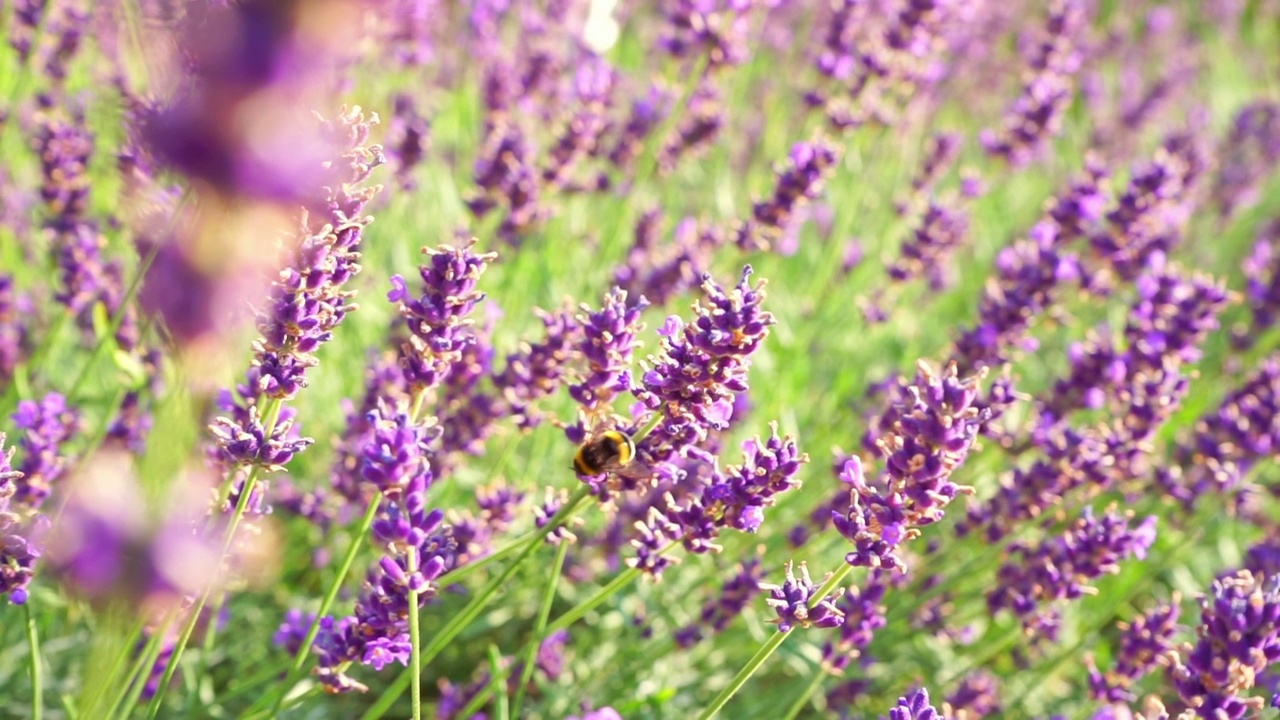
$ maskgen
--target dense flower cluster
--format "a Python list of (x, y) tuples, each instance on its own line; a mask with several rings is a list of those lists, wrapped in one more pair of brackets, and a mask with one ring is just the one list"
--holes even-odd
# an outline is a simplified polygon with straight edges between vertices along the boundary
[(734, 395), (746, 391), (750, 357), (761, 345), (775, 319), (761, 307), (764, 298), (763, 281), (753, 287), (748, 283), (753, 270), (748, 265), (743, 271), (737, 286), (726, 292), (707, 274), (703, 278), (704, 299), (694, 304), (696, 318), (687, 325), (674, 316), (668, 318), (658, 333), (663, 336), (662, 354), (652, 360), (652, 368), (644, 373), (634, 393), (650, 411), (661, 413), (662, 418), (653, 432), (640, 443), (639, 450), (651, 462), (669, 461), (681, 450), (703, 441), (710, 430), (723, 427), (731, 415)]
[(13, 449), (2, 447), (6, 437), (0, 432), (0, 595), (7, 596), (12, 603), (22, 605), (27, 599), (27, 588), (34, 574), (34, 567), (41, 554), (39, 547), (32, 535), (42, 518), (32, 516), (23, 505), (14, 502), (17, 486), (15, 481), (22, 479), (23, 473), (13, 469), (11, 463)]
[(939, 289), (948, 284), (943, 270), (947, 258), (957, 250), (967, 237), (969, 225), (967, 214), (961, 209), (930, 199), (910, 237), (903, 244), (899, 257), (888, 268), (888, 276), (899, 283), (918, 278), (927, 278), (932, 288)]
[(1162, 467), (1157, 473), (1157, 480), (1174, 497), (1190, 506), (1199, 497), (1210, 491), (1229, 493), (1239, 489), (1248, 471), (1261, 460), (1275, 454), (1280, 445), (1280, 369), (1280, 357), (1273, 355), (1262, 360), (1240, 385), (1229, 390), (1217, 408), (1208, 411), (1196, 421), (1192, 434), (1177, 446), (1174, 454), (1176, 463)]
[(844, 463), (840, 480), (849, 486), (848, 506), (832, 512), (836, 529), (855, 546), (845, 559), (850, 565), (906, 570), (897, 546), (919, 534), (918, 528), (941, 520), (946, 505), (965, 489), (951, 481), (951, 474), (965, 460), (984, 422), (990, 419), (991, 409), (977, 407), (978, 385), (985, 372), (961, 380), (953, 363), (941, 375), (921, 362), (914, 383), (906, 388), (905, 404), (892, 413), (888, 432), (876, 442), (886, 459), (884, 475), (873, 483), (863, 474), (862, 461), (855, 456)]
[(1175, 597), (1175, 602), (1157, 607), (1151, 611), (1135, 618), (1132, 622), (1119, 624), (1122, 634), (1112, 667), (1105, 672), (1100, 672), (1090, 658), (1089, 683), (1089, 694), (1096, 700), (1108, 702), (1131, 701), (1136, 699), (1130, 687), (1153, 670), (1173, 646), (1173, 637), (1177, 629), (1179, 608)]
[[(350, 487), (346, 492), (373, 496), (378, 504), (372, 527), (372, 537), (383, 554), (367, 573), (352, 615), (341, 618), (323, 617), (315, 644), (317, 663), (315, 673), (326, 691), (336, 693), (368, 689), (345, 672), (355, 661), (379, 671), (392, 662), (408, 664), (411, 648), (408, 616), (436, 596), (435, 580), (462, 562), (487, 552), (478, 526), (469, 522), (461, 539), (440, 509), (428, 509), (427, 493), (436, 478), (429, 446), (441, 432), (433, 419), (425, 422), (413, 416), (419, 406), (396, 391), (406, 389), (410, 398), (423, 398), (463, 365), (466, 350), (476, 342), (468, 316), (485, 297), (476, 287), (493, 254), (475, 254), (473, 241), (462, 247), (423, 248), (429, 260), (418, 268), (422, 283), (420, 295), (411, 294), (403, 278), (396, 276), (388, 300), (396, 306), (410, 336), (400, 346), (398, 379), (386, 377), (392, 367), (371, 371), (365, 401), (374, 403), (359, 431), (349, 431), (349, 437), (363, 443), (355, 462), (366, 492)], [(482, 499), (481, 510), (497, 526), (509, 522), (510, 506), (520, 499), (504, 492)], [(378, 398), (375, 393), (388, 386), (397, 400)]]
[(502, 400), (507, 412), (516, 419), (517, 425), (523, 429), (531, 428), (540, 421), (540, 416), (533, 403), (555, 393), (564, 381), (566, 366), (571, 358), (571, 349), (580, 346), (583, 329), (573, 311), (567, 307), (550, 313), (540, 310), (535, 311), (544, 326), (545, 336), (537, 342), (525, 342), (515, 351), (507, 355), (505, 367), (493, 377), (495, 386), (500, 389)]
[[(589, 413), (608, 410), (616, 396), (630, 389), (633, 383), (631, 372), (632, 359), (637, 343), (636, 334), (644, 329), (639, 317), (649, 303), (643, 295), (629, 302), (627, 290), (615, 287), (606, 295), (600, 311), (593, 311), (584, 304), (575, 324), (581, 329), (582, 339), (577, 353), (585, 363), (582, 380), (568, 384), (569, 395)], [(570, 440), (581, 442), (585, 429), (580, 426), (570, 428)]]
[(471, 322), (466, 317), (485, 296), (476, 289), (476, 282), (487, 266), (497, 256), (492, 253), (474, 253), (471, 249), (477, 241), (473, 240), (461, 247), (443, 246), (435, 249), (423, 248), (429, 261), (419, 267), (423, 290), (421, 296), (411, 293), (405, 280), (398, 275), (392, 277), (392, 289), (387, 296), (390, 302), (397, 304), (411, 336), (401, 345), (400, 366), (411, 393), (416, 394), (438, 385), (454, 364), (460, 361), (463, 349), (475, 340), (469, 329)]
[(39, 508), (52, 492), (54, 485), (67, 471), (68, 462), (63, 445), (78, 432), (80, 421), (79, 413), (68, 406), (65, 397), (57, 393), (49, 393), (38, 402), (29, 400), (21, 401), (12, 418), (13, 425), (22, 432), (17, 442), (21, 452), (17, 470), (22, 474), (17, 480), (15, 501), (33, 509)]
[(1006, 113), (999, 130), (984, 130), (981, 140), (988, 153), (1003, 157), (1015, 166), (1025, 165), (1037, 155), (1046, 143), (1061, 133), (1061, 119), (1074, 94), (1075, 78), (1082, 66), (1081, 33), (1086, 21), (1086, 3), (1081, 0), (1053, 0), (1049, 5), (1048, 14), (1039, 44), (1035, 46), (1029, 59), (1028, 79), (1021, 93)]
[(1056, 609), (1046, 606), (1056, 602), (1078, 599), (1086, 592), (1088, 582), (1119, 571), (1119, 562), (1129, 557), (1143, 558), (1155, 539), (1157, 519), (1151, 515), (1136, 527), (1129, 527), (1133, 512), (1120, 513), (1111, 507), (1100, 518), (1087, 506), (1081, 515), (1063, 534), (1051, 537), (1036, 545), (1021, 542), (1013, 544), (1009, 550), (1011, 557), (997, 572), (995, 588), (987, 593), (987, 604), (991, 611), (1007, 609), (1020, 618), (1028, 631), (1055, 638), (1058, 619)]
[(1273, 101), (1258, 101), (1249, 104), (1238, 112), (1220, 153), (1219, 168), (1213, 187), (1213, 197), (1223, 216), (1230, 217), (1241, 209), (1257, 202), (1265, 179), (1280, 162), (1280, 105)]
[(1146, 268), (1149, 260), (1156, 254), (1166, 254), (1180, 241), (1192, 208), (1195, 190), (1205, 171), (1207, 162), (1206, 152), (1195, 137), (1176, 135), (1166, 139), (1151, 160), (1134, 168), (1127, 187), (1105, 218), (1105, 226), (1091, 234), (1089, 240), (1093, 250), (1111, 270), (1125, 280), (1133, 280)]
[(1210, 593), (1200, 600), (1201, 621), (1197, 629), (1197, 642), (1175, 658), (1169, 672), (1180, 696), (1201, 717), (1216, 717), (1239, 720), (1261, 705), (1261, 698), (1249, 698), (1244, 693), (1253, 688), (1258, 675), (1280, 658), (1280, 577), (1256, 576), (1248, 570), (1240, 570), (1214, 580)]

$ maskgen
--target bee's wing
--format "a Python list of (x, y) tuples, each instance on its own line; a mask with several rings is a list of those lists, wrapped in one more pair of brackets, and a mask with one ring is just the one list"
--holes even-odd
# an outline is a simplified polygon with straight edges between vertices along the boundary
[(647, 481), (652, 479), (655, 474), (654, 468), (640, 461), (633, 461), (613, 469), (614, 473), (623, 478), (634, 481)]

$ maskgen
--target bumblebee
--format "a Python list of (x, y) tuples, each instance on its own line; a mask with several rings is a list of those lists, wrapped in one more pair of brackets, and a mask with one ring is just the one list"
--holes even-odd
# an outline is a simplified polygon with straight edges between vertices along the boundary
[(628, 468), (636, 456), (636, 447), (634, 441), (628, 434), (615, 430), (606, 430), (589, 437), (578, 449), (574, 458), (574, 468), (578, 475), (585, 477), (596, 476), (612, 472), (618, 472)]

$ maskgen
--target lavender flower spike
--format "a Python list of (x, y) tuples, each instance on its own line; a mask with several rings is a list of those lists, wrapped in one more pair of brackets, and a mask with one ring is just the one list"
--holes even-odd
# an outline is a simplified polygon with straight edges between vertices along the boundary
[(833, 511), (833, 521), (838, 531), (855, 545), (845, 559), (851, 565), (906, 570), (895, 546), (920, 534), (918, 528), (941, 520), (945, 508), (958, 493), (971, 491), (950, 481), (951, 474), (966, 458), (983, 424), (991, 417), (991, 407), (979, 407), (978, 384), (985, 375), (984, 371), (965, 379), (959, 379), (954, 361), (941, 376), (921, 361), (915, 381), (905, 389), (906, 404), (894, 410), (889, 431), (877, 441), (880, 452), (886, 456), (884, 475), (874, 483), (867, 482), (860, 460), (855, 456), (846, 463), (840, 478), (851, 488), (848, 509)]
[(837, 591), (835, 595), (823, 597), (813, 604), (814, 594), (819, 587), (812, 582), (805, 563), (800, 563), (800, 578), (796, 577), (793, 570), (793, 563), (788, 562), (786, 568), (786, 581), (781, 585), (761, 583), (760, 588), (771, 592), (767, 602), (779, 614), (776, 623), (780, 632), (787, 632), (797, 625), (806, 629), (812, 626), (823, 628), (839, 627), (844, 621), (843, 613), (835, 605), (833, 601), (842, 591)]
[[(0, 432), (0, 596), (7, 595), (12, 603), (22, 605), (28, 596), (26, 588), (33, 576), (35, 562), (40, 556), (40, 551), (32, 541), (32, 530), (40, 530), (39, 526), (27, 522), (31, 514), (19, 506), (13, 506), (12, 501), (18, 489), (14, 481), (22, 479), (23, 473), (12, 468), (11, 463), (13, 449), (4, 450), (5, 435)], [(43, 519), (37, 516), (36, 523)]]
[(930, 702), (928, 691), (924, 688), (917, 688), (899, 699), (897, 705), (889, 711), (889, 720), (945, 720), (949, 717), (936, 709)]
[(1253, 688), (1258, 674), (1280, 659), (1280, 577), (1255, 576), (1250, 570), (1240, 570), (1214, 581), (1210, 594), (1200, 599), (1201, 623), (1197, 630), (1198, 640), (1193, 647), (1188, 647), (1184, 657), (1175, 657), (1169, 673), (1182, 699), (1202, 717), (1238, 720), (1261, 706), (1264, 700), (1246, 696), (1245, 692)]
[(461, 248), (444, 245), (434, 249), (422, 248), (429, 261), (418, 268), (422, 283), (421, 296), (412, 295), (403, 277), (396, 275), (391, 278), (392, 288), (387, 297), (392, 303), (397, 303), (411, 333), (410, 339), (402, 345), (400, 363), (406, 379), (415, 393), (438, 385), (451, 366), (461, 358), (463, 348), (474, 340), (468, 329), (472, 322), (465, 318), (486, 295), (476, 289), (478, 279), (497, 254), (491, 253), (477, 254), (471, 250), (478, 241), (474, 238)]

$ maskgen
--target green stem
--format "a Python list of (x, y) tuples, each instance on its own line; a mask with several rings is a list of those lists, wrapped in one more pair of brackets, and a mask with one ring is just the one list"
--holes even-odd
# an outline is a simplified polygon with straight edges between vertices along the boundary
[(470, 701), (462, 711), (456, 714), (456, 717), (463, 718), (470, 718), (477, 714), (489, 701), (496, 694), (504, 694), (496, 689), (494, 684), (490, 683), (480, 690)]
[(491, 693), (496, 699), (494, 712), (496, 720), (510, 720), (510, 711), (504, 686), (506, 682), (506, 675), (503, 671), (500, 652), (496, 646), (491, 644), (489, 647), (490, 675), (491, 680), (490, 685), (492, 689)]
[(124, 695), (117, 697), (104, 716), (109, 718), (114, 716), (117, 709), (120, 705), (120, 700), (124, 699), (121, 718), (127, 718), (138, 704), (142, 693), (147, 683), (147, 678), (153, 669), (162, 647), (164, 639), (174, 619), (172, 615), (167, 617), (159, 629), (153, 632), (143, 650), (139, 663), (135, 664), (124, 687), (126, 691)]
[(547, 633), (550, 634), (569, 627), (579, 620), (592, 610), (614, 595), (621, 589), (628, 585), (641, 575), (641, 571), (633, 567), (621, 573), (606, 585), (600, 588), (589, 598), (558, 617), (547, 629)]
[[(456, 615), (435, 636), (433, 640), (422, 652), (422, 663), (425, 667), (476, 618), (496, 595), (496, 591), (501, 588), (531, 554), (541, 539), (561, 525), (589, 500), (589, 487), (583, 486), (571, 496), (568, 502), (549, 520), (545, 526), (530, 536), (517, 556), (507, 568), (487, 585)], [(361, 720), (374, 720), (381, 717), (405, 690), (410, 681), (409, 672), (405, 671), (393, 682), (374, 705), (364, 713)]]
[(795, 700), (784, 716), (783, 720), (794, 720), (806, 706), (809, 702), (814, 692), (821, 686), (822, 682), (826, 675), (823, 669), (820, 667), (815, 667), (813, 675), (809, 683), (804, 690)]
[[(190, 610), (190, 614), (177, 641), (172, 656), (149, 707), (147, 716), (148, 720), (153, 720), (159, 712), (168, 685), (176, 671), (177, 666), (202, 612), (214, 590), (217, 572), (215, 569), (215, 576), (207, 586), (196, 603)], [(235, 533), (244, 515), (249, 499), (252, 495), (257, 477), (257, 468), (253, 468), (248, 475), (243, 486), (234, 512), (225, 532), (218, 557), (220, 562), (224, 559), (234, 540)]]
[(750, 678), (755, 672), (795, 629), (793, 627), (785, 632), (779, 631), (770, 638), (740, 670), (727, 687), (719, 693), (709, 706), (698, 716), (700, 720), (707, 720), (716, 715), (719, 711)]
[(664, 416), (661, 412), (655, 412), (653, 416), (638, 432), (633, 435), (632, 440), (635, 443), (639, 443), (649, 435), (661, 422)]
[(530, 644), (525, 654), (524, 662), (512, 707), (512, 712), (516, 718), (522, 717), (520, 713), (528, 685), (531, 681), (536, 662), (537, 652), (546, 635), (546, 629), (557, 586), (562, 572), (569, 544), (566, 540), (561, 540), (558, 545), (556, 554), (544, 594)]
[(337, 575), (331, 584), (299, 649), (284, 681), (281, 685), (282, 689), (275, 699), (270, 716), (275, 717), (280, 712), (283, 701), (295, 683), (318, 633), (321, 622), (333, 605), (365, 539), (368, 535), (382, 500), (380, 491), (372, 498), (357, 530), (356, 535), (343, 559)]
[[(728, 701), (737, 693), (768, 658), (786, 639), (794, 631), (794, 627), (784, 632), (777, 632), (762, 646), (733, 679), (713, 700), (711, 704), (699, 716), (699, 720), (708, 720), (721, 710)], [(851, 572), (852, 566), (844, 563), (840, 570), (833, 573), (811, 597), (808, 607), (813, 608), (824, 598)]]
[[(139, 618), (135, 623), (110, 664), (105, 675), (105, 679), (100, 682), (85, 706), (85, 717), (110, 717), (110, 712), (99, 714), (97, 712), (99, 704), (110, 685), (120, 672), (145, 626), (145, 618)], [(126, 681), (125, 687), (129, 686)]]
[[(411, 650), (409, 669), (411, 676), (411, 696), (412, 716), (413, 720), (421, 720), (421, 684), (422, 664), (420, 634), (420, 611), (417, 591), (410, 589), (408, 593), (408, 607)], [(411, 578), (417, 570), (417, 548), (410, 548), (408, 552), (408, 574)]]
[(31, 609), (32, 602), (28, 600), (23, 606), (25, 611), (27, 636), (30, 653), (29, 669), (32, 691), (32, 720), (41, 720), (43, 716), (43, 679), (40, 652), (40, 647), (37, 624)]

